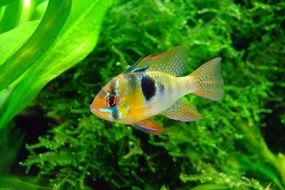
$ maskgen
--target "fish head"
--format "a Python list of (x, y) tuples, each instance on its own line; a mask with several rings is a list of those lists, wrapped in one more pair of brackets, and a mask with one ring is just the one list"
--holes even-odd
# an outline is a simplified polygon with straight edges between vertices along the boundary
[(128, 102), (126, 98), (125, 96), (124, 98), (124, 92), (126, 89), (126, 82), (124, 78), (120, 75), (119, 75), (107, 83), (100, 91), (96, 96), (90, 106), (90, 111), (95, 115), (100, 118), (111, 121), (122, 122), (124, 119), (128, 114)]

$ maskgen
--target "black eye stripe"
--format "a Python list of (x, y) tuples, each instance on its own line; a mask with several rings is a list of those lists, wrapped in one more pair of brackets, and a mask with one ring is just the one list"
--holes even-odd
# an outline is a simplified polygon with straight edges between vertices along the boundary
[(115, 91), (116, 87), (115, 89), (115, 82), (116, 81), (112, 80), (110, 86), (110, 93), (111, 95), (115, 95), (116, 92)]
[(117, 109), (113, 109), (112, 114), (113, 119), (116, 119), (114, 120), (118, 119), (118, 109), (116, 108)]

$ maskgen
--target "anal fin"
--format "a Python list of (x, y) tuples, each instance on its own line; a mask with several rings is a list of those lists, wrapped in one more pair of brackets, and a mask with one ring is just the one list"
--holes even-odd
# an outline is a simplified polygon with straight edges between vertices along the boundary
[(138, 122), (133, 125), (134, 128), (144, 132), (147, 133), (157, 135), (163, 132), (165, 129), (160, 126), (161, 125), (157, 123), (148, 119), (144, 120)]
[(171, 119), (178, 120), (186, 122), (194, 121), (198, 120), (202, 118), (200, 114), (195, 110), (193, 109), (187, 104), (183, 102), (177, 101), (179, 102), (177, 102), (167, 110), (161, 113), (163, 115)]

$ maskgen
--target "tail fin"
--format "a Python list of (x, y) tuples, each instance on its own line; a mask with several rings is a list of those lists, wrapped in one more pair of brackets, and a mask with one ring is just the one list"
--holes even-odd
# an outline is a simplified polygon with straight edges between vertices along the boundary
[(220, 56), (205, 63), (189, 75), (190, 81), (190, 86), (191, 92), (199, 96), (209, 99), (214, 100), (218, 100), (222, 99), (223, 95), (223, 80), (221, 74), (221, 69), (220, 64), (221, 60)]

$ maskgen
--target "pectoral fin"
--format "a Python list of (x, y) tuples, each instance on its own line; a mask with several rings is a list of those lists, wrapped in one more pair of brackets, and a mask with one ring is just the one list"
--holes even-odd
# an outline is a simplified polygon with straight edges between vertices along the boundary
[(133, 125), (134, 128), (144, 132), (147, 133), (153, 134), (157, 135), (163, 132), (165, 129), (163, 128), (157, 123), (153, 121), (149, 120), (143, 120), (139, 122), (138, 122)]
[(201, 115), (195, 110), (191, 108), (188, 104), (178, 101), (180, 102), (177, 102), (166, 111), (161, 114), (171, 119), (183, 121), (187, 122), (194, 121), (201, 119)]

